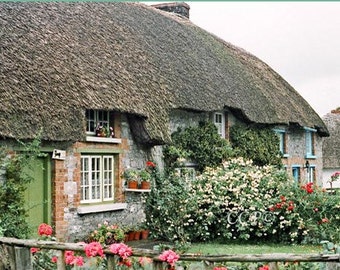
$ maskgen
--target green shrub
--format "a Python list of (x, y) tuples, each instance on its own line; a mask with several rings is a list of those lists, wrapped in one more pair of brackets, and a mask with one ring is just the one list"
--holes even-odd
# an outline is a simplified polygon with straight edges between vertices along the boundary
[(216, 167), (225, 159), (231, 156), (232, 150), (228, 142), (218, 134), (216, 126), (211, 122), (200, 122), (198, 126), (193, 127), (189, 127), (184, 130), (179, 130), (173, 133), (172, 136), (173, 144), (165, 147), (164, 154), (165, 163), (170, 170), (178, 166), (178, 162), (182, 159), (188, 159), (197, 163), (197, 168), (199, 171), (203, 171), (205, 167)]
[(275, 166), (258, 166), (242, 158), (227, 160), (220, 166), (216, 168), (208, 168), (199, 176), (189, 182), (174, 176), (164, 179), (162, 186), (158, 186), (157, 190), (153, 189), (146, 202), (146, 211), (148, 224), (156, 235), (172, 241), (215, 241), (226, 242), (232, 240), (264, 241), (296, 243), (318, 243), (322, 240), (328, 240), (339, 243), (339, 218), (340, 200), (339, 196), (332, 196), (315, 187), (309, 185), (301, 187), (296, 185), (289, 179), (284, 170), (280, 170)]
[(230, 131), (230, 141), (235, 153), (235, 156), (239, 157), (240, 156), (246, 159), (253, 160), (254, 164), (261, 166), (267, 165), (271, 165), (282, 166), (281, 155), (279, 149), (279, 139), (278, 137), (271, 128), (257, 128), (248, 126), (238, 125), (231, 126)]

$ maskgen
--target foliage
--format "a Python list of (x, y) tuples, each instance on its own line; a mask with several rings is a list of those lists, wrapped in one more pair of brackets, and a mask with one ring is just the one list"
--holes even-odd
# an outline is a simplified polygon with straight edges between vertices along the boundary
[(198, 165), (197, 169), (202, 172), (205, 167), (215, 167), (220, 164), (223, 160), (231, 155), (232, 150), (227, 141), (221, 138), (217, 131), (216, 126), (210, 122), (200, 122), (198, 126), (193, 127), (189, 127), (184, 130), (180, 130), (180, 129), (172, 134), (172, 144), (165, 147), (164, 152), (164, 159), (167, 166), (170, 169), (177, 167), (183, 160), (188, 159), (194, 161)]
[(123, 172), (122, 176), (125, 180), (129, 181), (138, 180), (139, 174), (138, 170), (136, 169), (129, 168), (131, 169), (127, 169)]
[(171, 175), (163, 180), (163, 185), (153, 190), (146, 200), (147, 223), (156, 236), (180, 243), (203, 241), (264, 241), (298, 243), (318, 243), (324, 239), (339, 243), (339, 230), (340, 226), (338, 214), (340, 207), (340, 197), (332, 196), (315, 186), (307, 185), (302, 187), (295, 185), (293, 181), (289, 179), (284, 170), (281, 170), (274, 166), (258, 166), (242, 158), (227, 160), (220, 166), (216, 168), (208, 168), (199, 176), (190, 182), (175, 176)]
[(279, 148), (279, 139), (276, 135), (271, 128), (256, 128), (247, 126), (239, 125), (240, 124), (230, 127), (230, 141), (233, 148), (235, 152), (235, 156), (240, 156), (246, 159), (253, 160), (254, 164), (261, 166), (268, 165), (273, 165), (282, 166), (281, 155)]
[(110, 225), (106, 220), (102, 224), (98, 224), (96, 229), (91, 232), (87, 238), (86, 242), (98, 242), (103, 245), (109, 245), (114, 243), (121, 242), (124, 240), (124, 230), (119, 226), (115, 224)]
[(27, 210), (25, 208), (24, 193), (29, 182), (33, 180), (24, 170), (31, 169), (29, 166), (30, 161), (42, 155), (39, 150), (40, 143), (40, 139), (37, 138), (28, 144), (20, 141), (22, 152), (15, 154), (11, 154), (9, 150), (4, 147), (0, 148), (0, 209), (2, 210), (0, 214), (0, 234), (7, 237), (27, 238), (30, 232), (26, 219)]

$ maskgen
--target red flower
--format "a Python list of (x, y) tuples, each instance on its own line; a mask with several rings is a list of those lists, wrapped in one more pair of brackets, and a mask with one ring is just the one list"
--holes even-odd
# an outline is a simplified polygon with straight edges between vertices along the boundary
[(119, 255), (121, 258), (126, 259), (130, 256), (132, 255), (132, 248), (127, 245), (123, 243), (115, 243), (111, 245), (110, 248), (109, 248), (112, 253), (115, 254)]
[(34, 254), (39, 251), (39, 248), (33, 247), (30, 249), (30, 251), (33, 255)]
[(326, 218), (324, 218), (320, 221), (322, 221), (322, 223), (329, 223), (329, 220)]
[(57, 263), (58, 257), (57, 256), (53, 256), (51, 259), (52, 264), (53, 263)]
[(273, 210), (274, 212), (276, 208), (275, 207), (275, 206), (273, 206), (269, 208), (269, 211), (273, 212)]
[(156, 167), (155, 163), (154, 163), (151, 161), (147, 161), (146, 164), (147, 167), (155, 168)]
[(313, 187), (312, 189), (313, 183), (309, 183), (301, 187), (304, 191), (305, 189), (308, 194), (314, 193), (313, 192)]
[(282, 208), (282, 204), (281, 203), (277, 203), (276, 206), (277, 209), (281, 209)]
[(269, 266), (267, 265), (265, 265), (261, 267), (257, 270), (270, 270)]
[(286, 197), (282, 195), (281, 194), (280, 198), (282, 202), (285, 202), (286, 201)]
[(53, 231), (51, 226), (45, 223), (43, 223), (39, 225), (38, 230), (38, 234), (41, 236), (48, 236), (52, 235)]

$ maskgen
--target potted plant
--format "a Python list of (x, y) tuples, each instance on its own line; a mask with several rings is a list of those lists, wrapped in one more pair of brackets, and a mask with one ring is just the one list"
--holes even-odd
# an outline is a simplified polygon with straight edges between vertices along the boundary
[(141, 181), (141, 189), (150, 189), (151, 183), (150, 185), (151, 176), (150, 172), (146, 169), (144, 169), (139, 172), (139, 177)]
[(137, 189), (138, 187), (138, 177), (139, 175), (137, 170), (135, 169), (126, 169), (123, 174), (122, 177), (127, 181), (128, 187), (128, 188), (133, 189)]

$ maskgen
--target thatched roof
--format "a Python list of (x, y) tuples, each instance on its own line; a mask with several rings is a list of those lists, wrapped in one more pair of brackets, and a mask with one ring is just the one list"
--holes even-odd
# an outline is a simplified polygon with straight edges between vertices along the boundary
[(328, 168), (340, 168), (340, 110), (336, 111), (332, 112), (334, 113), (329, 113), (324, 116), (323, 119), (329, 131), (330, 135), (329, 137), (324, 139), (323, 146), (323, 167), (327, 169)]
[(161, 143), (169, 140), (168, 114), (171, 109), (178, 108), (202, 111), (210, 111), (227, 107), (239, 112), (250, 122), (269, 124), (284, 123), (296, 123), (301, 126), (317, 128), (321, 135), (327, 135), (328, 131), (320, 118), (302, 97), (281, 77), (267, 65), (249, 53), (226, 42), (194, 25), (187, 19), (139, 3), (107, 2), (52, 3), (26, 2), (0, 2), (0, 61), (1, 65), (0, 78), (0, 137), (33, 138), (40, 128), (44, 127), (43, 139), (60, 141), (67, 140), (75, 141), (84, 138), (84, 122), (80, 124), (79, 119), (85, 120), (85, 109), (106, 109), (129, 113), (145, 129), (144, 140), (150, 143)]

